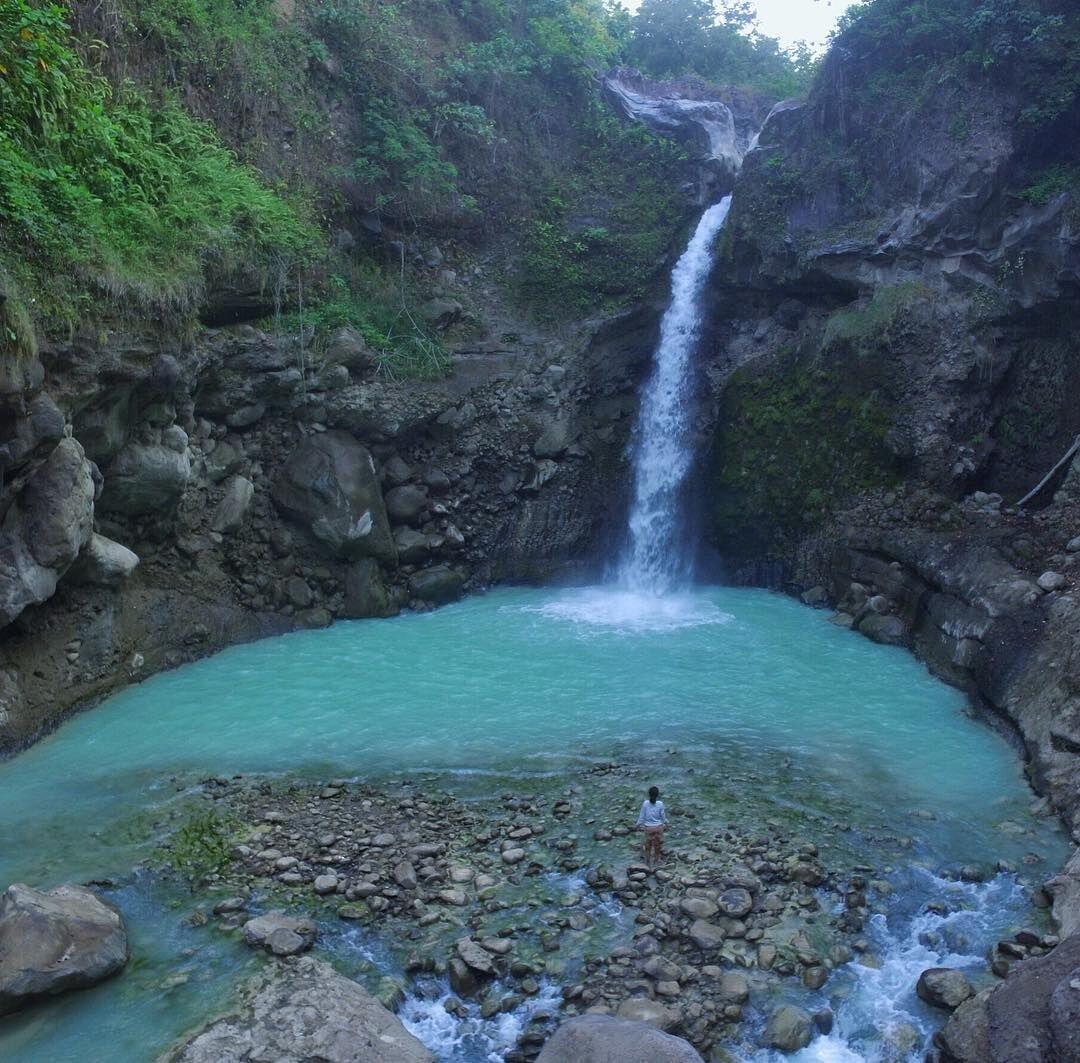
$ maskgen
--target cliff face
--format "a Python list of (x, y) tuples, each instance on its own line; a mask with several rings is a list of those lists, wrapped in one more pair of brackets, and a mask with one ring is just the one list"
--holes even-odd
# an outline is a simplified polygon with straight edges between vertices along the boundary
[(1080, 465), (1067, 463), (1022, 510), (1014, 505), (1057, 463), (1080, 433), (1080, 364), (1075, 341), (1080, 290), (1080, 186), (1076, 177), (1076, 97), (1037, 135), (1023, 117), (1030, 101), (1018, 88), (926, 63), (888, 81), (879, 51), (870, 57), (842, 37), (806, 103), (781, 104), (771, 114), (736, 186), (724, 253), (713, 279), (716, 338), (705, 364), (711, 449), (700, 482), (710, 541), (738, 579), (809, 591), (807, 599), (837, 605), (838, 619), (879, 640), (915, 646), (937, 672), (966, 687), (1017, 727), (1033, 757), (1032, 772), (1075, 826), (1080, 792), (1080, 679), (1074, 666), (1080, 632), (1075, 588), (1080, 571)]

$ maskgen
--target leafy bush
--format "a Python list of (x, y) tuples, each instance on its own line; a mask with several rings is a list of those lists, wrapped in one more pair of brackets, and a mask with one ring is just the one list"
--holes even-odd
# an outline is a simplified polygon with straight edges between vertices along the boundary
[(0, 64), (0, 245), (13, 263), (21, 262), (22, 279), (33, 285), (45, 309), (70, 316), (95, 288), (124, 293), (145, 304), (176, 309), (192, 304), (208, 265), (223, 267), (239, 261), (268, 262), (272, 255), (303, 259), (319, 242), (314, 228), (251, 170), (239, 164), (208, 125), (194, 120), (172, 99), (155, 108), (128, 83), (117, 89), (89, 70), (71, 41), (65, 9), (35, 0), (0, 0), (0, 38), (12, 43)]

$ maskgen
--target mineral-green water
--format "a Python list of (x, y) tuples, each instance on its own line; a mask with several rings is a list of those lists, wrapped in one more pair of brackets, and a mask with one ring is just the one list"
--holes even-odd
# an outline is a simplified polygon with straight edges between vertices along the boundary
[(0, 767), (0, 880), (44, 885), (112, 876), (124, 883), (113, 894), (132, 926), (136, 960), (120, 979), (0, 1023), (0, 1058), (86, 1061), (150, 1059), (197, 1016), (212, 1012), (253, 957), (236, 945), (180, 925), (183, 898), (149, 875), (130, 880), (130, 870), (152, 850), (162, 809), (194, 773), (297, 773), (368, 778), (432, 770), (482, 791), (485, 774), (553, 773), (588, 758), (632, 758), (655, 765), (657, 781), (689, 779), (769, 816), (800, 805), (860, 817), (914, 839), (912, 860), (932, 870), (967, 862), (1022, 861), (1033, 850), (1048, 875), (1064, 854), (1064, 840), (1052, 825), (1032, 818), (1017, 755), (1004, 740), (966, 714), (964, 697), (933, 679), (907, 652), (875, 645), (828, 623), (825, 615), (763, 591), (714, 588), (660, 601), (597, 589), (496, 591), (432, 613), (381, 621), (346, 623), (236, 648), (126, 690)]

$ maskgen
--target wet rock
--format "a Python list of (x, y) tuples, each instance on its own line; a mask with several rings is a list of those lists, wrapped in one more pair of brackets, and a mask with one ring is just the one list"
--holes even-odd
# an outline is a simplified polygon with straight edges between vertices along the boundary
[(87, 888), (67, 884), (42, 893), (19, 883), (11, 885), (0, 900), (0, 1015), (15, 1011), (37, 998), (88, 987), (119, 972), (129, 958), (127, 934), (119, 913)]
[(397, 529), (394, 534), (395, 545), (397, 549), (399, 560), (402, 564), (421, 564), (429, 558), (431, 551), (428, 536), (411, 528), (406, 527)]
[(317, 927), (312, 920), (288, 915), (284, 912), (275, 910), (252, 919), (244, 924), (243, 931), (245, 942), (251, 946), (265, 948), (279, 955), (286, 955), (312, 947), (317, 933)]
[(665, 1033), (646, 1023), (603, 1015), (593, 1014), (578, 1017), (563, 1023), (546, 1043), (536, 1063), (702, 1063), (702, 1058), (689, 1042)]
[(81, 585), (117, 587), (130, 577), (139, 563), (139, 558), (135, 553), (123, 545), (94, 532), (65, 577), (66, 582)]
[(465, 578), (462, 573), (448, 566), (440, 565), (425, 570), (412, 577), (409, 582), (409, 592), (413, 598), (436, 604), (444, 604), (458, 599), (462, 594)]
[(916, 991), (920, 999), (933, 1006), (947, 1010), (954, 1010), (975, 993), (965, 975), (960, 971), (947, 968), (933, 968), (923, 971), (917, 982)]
[(873, 641), (888, 645), (903, 645), (907, 640), (907, 630), (900, 618), (894, 615), (884, 615), (875, 611), (869, 611), (858, 622), (856, 626), (858, 631)]
[(351, 560), (370, 556), (387, 564), (396, 564), (396, 553), (374, 465), (369, 452), (345, 432), (331, 431), (307, 437), (288, 460), (273, 485), (272, 497), (280, 510), (308, 527), (314, 536), (340, 557)]
[(347, 618), (385, 617), (397, 612), (393, 606), (378, 563), (374, 558), (367, 558), (354, 562), (346, 572), (343, 615)]
[(401, 888), (409, 890), (414, 890), (418, 887), (418, 882), (416, 870), (413, 864), (407, 860), (402, 860), (395, 865), (393, 872), (394, 879)]
[(802, 980), (804, 985), (811, 990), (818, 990), (824, 986), (828, 978), (828, 971), (824, 966), (814, 965), (805, 968), (802, 973)]
[(396, 1017), (360, 986), (325, 963), (308, 957), (283, 961), (260, 972), (243, 990), (238, 1008), (192, 1036), (186, 1043), (163, 1056), (162, 1063), (223, 1063), (228, 1060), (289, 1060), (316, 1059), (329, 1063), (430, 1063), (434, 1058), (420, 1042), (407, 1032)]
[(952, 1014), (943, 1028), (935, 1033), (933, 1041), (940, 1054), (941, 1063), (989, 1063), (992, 1058), (989, 1036), (989, 1018), (986, 1003), (991, 991), (985, 990), (961, 1004)]
[(738, 972), (726, 972), (721, 976), (717, 990), (719, 998), (727, 1003), (744, 1004), (749, 998), (750, 992), (748, 979)]
[(327, 895), (337, 891), (339, 881), (336, 875), (332, 874), (316, 876), (313, 884), (313, 888), (316, 893), (320, 895)]
[(495, 968), (490, 954), (479, 944), (468, 938), (462, 938), (457, 941), (455, 947), (457, 955), (473, 971), (484, 976), (494, 976)]
[(764, 1044), (768, 1047), (784, 1052), (794, 1052), (806, 1047), (812, 1038), (814, 1029), (813, 1018), (805, 1010), (791, 1005), (783, 1005), (775, 1010), (769, 1017), (764, 1034)]

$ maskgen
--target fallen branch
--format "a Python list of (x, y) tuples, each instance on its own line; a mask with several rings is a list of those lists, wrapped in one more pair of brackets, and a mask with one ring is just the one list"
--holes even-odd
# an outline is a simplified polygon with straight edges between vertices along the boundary
[(1070, 447), (1062, 457), (1036, 486), (1017, 503), (1017, 508), (1021, 508), (1039, 493), (1055, 475), (1080, 449), (1080, 436), (1077, 436)]

